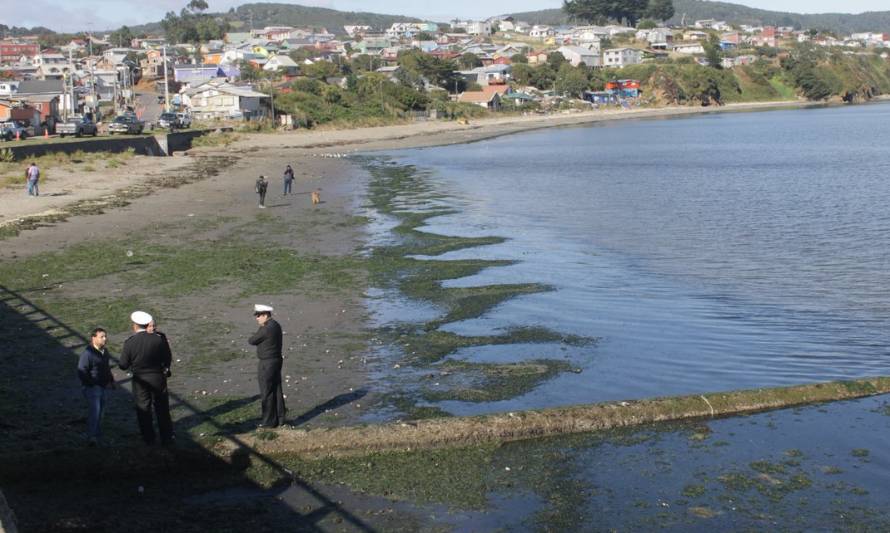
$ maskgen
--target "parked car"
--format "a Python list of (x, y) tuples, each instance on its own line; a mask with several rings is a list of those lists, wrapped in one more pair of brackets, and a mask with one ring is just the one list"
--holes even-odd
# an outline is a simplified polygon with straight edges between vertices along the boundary
[(15, 139), (15, 133), (13, 124), (4, 122), (5, 123), (0, 123), (0, 140), (6, 141), (10, 141)]
[(190, 128), (192, 123), (190, 114), (186, 113), (180, 112), (176, 114), (178, 120), (179, 128), (185, 129)]
[(4, 139), (9, 138), (6, 140), (12, 140), (16, 138), (17, 134), (20, 139), (25, 139), (29, 136), (34, 136), (34, 131), (33, 126), (26, 126), (19, 122), (15, 121), (9, 121), (7, 122), (0, 123), (0, 129), (2, 129)]
[(159, 128), (174, 129), (180, 127), (179, 124), (178, 119), (176, 114), (171, 112), (166, 112), (161, 114), (159, 118), (157, 123)]
[(109, 134), (119, 133), (136, 134), (141, 134), (144, 128), (144, 123), (136, 118), (134, 115), (126, 114), (115, 118), (113, 122), (109, 124), (108, 129)]
[(77, 137), (84, 135), (88, 135), (97, 136), (97, 126), (89, 118), (85, 117), (76, 116), (56, 125), (56, 131), (61, 137), (65, 137), (67, 135), (74, 135)]

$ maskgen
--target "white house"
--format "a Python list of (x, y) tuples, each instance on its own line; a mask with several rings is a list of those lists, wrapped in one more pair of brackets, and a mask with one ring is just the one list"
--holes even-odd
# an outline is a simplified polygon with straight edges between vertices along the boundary
[(483, 35), (487, 36), (492, 34), (492, 27), (491, 23), (483, 21), (473, 21), (467, 23), (465, 27), (467, 34), (472, 35)]
[(20, 82), (13, 80), (7, 81), (3, 80), (5, 81), (0, 81), (0, 96), (10, 96), (16, 93)]
[(582, 26), (573, 28), (573, 35), (572, 35), (574, 42), (581, 44), (596, 43), (598, 44), (602, 39), (610, 37), (609, 29), (597, 26)]
[(540, 39), (545, 39), (554, 36), (556, 32), (552, 27), (545, 25), (534, 25), (529, 32), (529, 37)]
[(616, 48), (607, 50), (604, 52), (603, 65), (607, 67), (614, 67), (618, 68), (630, 65), (638, 64), (642, 63), (642, 51), (634, 48)]
[(572, 66), (576, 67), (583, 64), (589, 67), (602, 67), (602, 60), (598, 48), (595, 50), (587, 48), (575, 46), (563, 46), (557, 50)]
[(265, 111), (261, 105), (262, 100), (270, 98), (266, 94), (255, 91), (250, 86), (236, 86), (220, 80), (215, 80), (185, 91), (182, 95), (182, 102), (190, 111), (193, 117), (200, 119), (214, 119), (237, 118), (251, 119), (264, 116)]
[(698, 55), (706, 53), (702, 44), (698, 42), (686, 42), (684, 43), (678, 43), (674, 44), (673, 48), (673, 52), (681, 54), (690, 55)]
[(673, 43), (673, 33), (669, 28), (661, 27), (645, 30), (641, 30), (636, 33), (635, 38), (639, 41), (644, 41), (648, 43), (651, 48), (665, 50)]
[(263, 65), (263, 71), (274, 71), (276, 72), (282, 70), (289, 74), (297, 73), (298, 65), (289, 56), (282, 54), (278, 54), (269, 58), (265, 65)]

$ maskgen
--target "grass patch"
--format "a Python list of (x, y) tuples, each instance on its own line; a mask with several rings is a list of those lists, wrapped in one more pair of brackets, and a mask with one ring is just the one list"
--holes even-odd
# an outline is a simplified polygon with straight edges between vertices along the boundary
[(211, 147), (228, 146), (237, 141), (242, 137), (236, 133), (230, 132), (215, 132), (196, 137), (192, 141), (192, 147)]
[(404, 453), (381, 453), (351, 458), (336, 458), (311, 461), (288, 457), (276, 457), (303, 478), (314, 482), (343, 484), (358, 492), (421, 503), (444, 503), (472, 509), (480, 509), (486, 506), (490, 483), (484, 473), (489, 470), (497, 446), (486, 445), (467, 448), (443, 450), (428, 450)]

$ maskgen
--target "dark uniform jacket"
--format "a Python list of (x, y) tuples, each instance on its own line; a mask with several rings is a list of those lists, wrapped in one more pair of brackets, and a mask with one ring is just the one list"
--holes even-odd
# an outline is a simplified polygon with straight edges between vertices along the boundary
[(255, 187), (255, 191), (260, 194), (265, 193), (267, 189), (268, 185), (268, 181), (267, 181), (263, 179), (257, 179)]
[(140, 331), (130, 337), (125, 341), (118, 366), (123, 370), (130, 370), (133, 374), (162, 373), (171, 366), (172, 356), (169, 346), (165, 339), (159, 335)]
[(108, 349), (104, 349), (100, 352), (90, 344), (84, 350), (80, 356), (77, 369), (80, 380), (83, 386), (88, 387), (99, 386), (104, 388), (109, 386), (114, 380), (110, 368)]
[(281, 327), (274, 319), (270, 319), (264, 326), (261, 326), (258, 330), (248, 341), (251, 345), (257, 346), (257, 357), (260, 359), (282, 359), (282, 354), (283, 336)]

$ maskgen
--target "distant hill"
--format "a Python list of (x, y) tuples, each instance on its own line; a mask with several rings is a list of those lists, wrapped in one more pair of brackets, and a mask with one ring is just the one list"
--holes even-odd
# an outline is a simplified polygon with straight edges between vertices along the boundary
[[(397, 22), (419, 22), (420, 19), (410, 17), (362, 12), (347, 12), (324, 8), (278, 3), (250, 3), (231, 9), (225, 13), (211, 13), (212, 16), (224, 18), (232, 24), (235, 31), (248, 31), (252, 22), (253, 28), (262, 28), (266, 26), (287, 26), (325, 28), (336, 35), (344, 34), (343, 25), (366, 25), (382, 30)], [(143, 25), (130, 27), (133, 33), (162, 33), (160, 21)]]
[[(829, 14), (800, 14), (763, 10), (730, 3), (701, 0), (674, 0), (675, 16), (669, 23), (679, 25), (685, 13), (687, 23), (691, 24), (694, 20), (711, 19), (723, 20), (733, 24), (792, 26), (799, 29), (817, 29), (831, 31), (842, 35), (855, 32), (878, 31), (890, 32), (890, 11), (870, 12), (855, 15), (835, 13)], [(516, 19), (535, 24), (561, 25), (570, 21), (561, 9), (549, 9), (538, 11), (511, 14)]]

